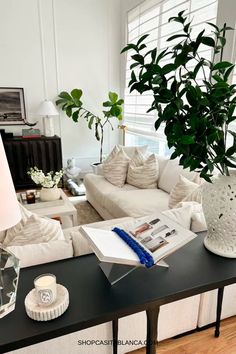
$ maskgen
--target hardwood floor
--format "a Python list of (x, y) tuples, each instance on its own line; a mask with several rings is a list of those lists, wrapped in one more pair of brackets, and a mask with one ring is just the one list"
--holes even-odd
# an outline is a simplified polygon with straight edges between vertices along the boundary
[[(219, 338), (214, 338), (214, 327), (205, 330), (188, 335), (182, 337), (177, 339), (170, 339), (160, 342), (157, 347), (157, 354), (236, 354), (236, 316), (235, 316), (222, 321), (221, 326), (221, 334)], [(138, 350), (130, 352), (130, 354), (145, 354), (145, 349), (143, 348)]]

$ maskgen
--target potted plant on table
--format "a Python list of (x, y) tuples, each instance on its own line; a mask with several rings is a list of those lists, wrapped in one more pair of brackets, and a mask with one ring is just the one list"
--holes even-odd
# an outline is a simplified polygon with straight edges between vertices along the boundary
[(35, 184), (40, 186), (42, 187), (40, 191), (40, 199), (43, 201), (51, 201), (60, 199), (60, 194), (61, 196), (60, 190), (58, 187), (58, 185), (64, 173), (63, 169), (57, 172), (53, 172), (53, 171), (49, 172), (46, 174), (41, 170), (40, 170), (36, 167), (34, 167), (29, 169), (28, 173)]
[(88, 128), (91, 129), (94, 127), (95, 138), (100, 142), (100, 147), (99, 162), (92, 165), (96, 166), (102, 163), (103, 155), (104, 131), (108, 124), (113, 131), (113, 127), (111, 122), (111, 118), (115, 118), (119, 121), (123, 120), (122, 119), (122, 106), (124, 102), (124, 99), (119, 99), (117, 93), (113, 92), (109, 92), (108, 96), (109, 100), (103, 102), (103, 106), (108, 110), (103, 110), (103, 117), (100, 117), (94, 114), (90, 111), (83, 107), (81, 99), (83, 93), (81, 89), (74, 88), (70, 93), (65, 91), (61, 92), (58, 96), (60, 98), (56, 101), (56, 105), (60, 106), (67, 116), (71, 118), (74, 122), (78, 122), (80, 117), (85, 119), (88, 124)]
[[(212, 23), (207, 23), (213, 30), (212, 36), (204, 36), (205, 29), (192, 39), (191, 25), (183, 11), (168, 20), (178, 22), (182, 28), (180, 32), (167, 39), (168, 43), (174, 41), (174, 45), (158, 53), (156, 48), (147, 52), (145, 41), (148, 35), (142, 36), (137, 43), (128, 44), (121, 52), (132, 50), (131, 78), (129, 85), (131, 91), (135, 90), (142, 94), (147, 91), (151, 91), (153, 95), (153, 103), (148, 111), (156, 110), (159, 114), (155, 124), (156, 131), (163, 123), (165, 127), (165, 134), (167, 138), (168, 147), (174, 150), (170, 159), (179, 158), (179, 163), (185, 168), (199, 171), (201, 177), (207, 181), (203, 187), (203, 208), (208, 228), (208, 233), (204, 242), (206, 247), (214, 253), (228, 257), (236, 257), (236, 239), (235, 235), (236, 225), (236, 179), (230, 169), (236, 168), (236, 133), (230, 129), (230, 124), (236, 120), (234, 113), (236, 105), (235, 86), (230, 83), (230, 78), (234, 68), (234, 64), (223, 59), (223, 53), (226, 42), (226, 31), (233, 29), (224, 25), (222, 29)], [(204, 57), (201, 51), (203, 45), (212, 48), (213, 55), (211, 60)], [(219, 173), (220, 177), (213, 177), (212, 173), (215, 168)], [(231, 143), (228, 141), (231, 136)]]

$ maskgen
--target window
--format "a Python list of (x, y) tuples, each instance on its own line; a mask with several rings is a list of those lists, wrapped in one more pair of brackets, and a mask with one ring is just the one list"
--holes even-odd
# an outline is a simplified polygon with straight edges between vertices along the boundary
[[(217, 10), (218, 0), (147, 0), (128, 12), (127, 25), (127, 43), (135, 42), (144, 34), (149, 33), (146, 43), (147, 45), (147, 50), (157, 47), (159, 51), (165, 49), (168, 45), (166, 41), (167, 38), (178, 31), (180, 27), (177, 22), (167, 22), (171, 16), (176, 16), (180, 11), (185, 10), (192, 22), (193, 30), (192, 34), (198, 34), (201, 30), (205, 28), (205, 22), (211, 22), (216, 23)], [(135, 143), (138, 145), (149, 144), (149, 149), (156, 153), (165, 155), (170, 153), (167, 147), (163, 128), (156, 132), (154, 126), (157, 112), (153, 111), (148, 114), (146, 113), (153, 100), (152, 93), (146, 92), (141, 96), (136, 92), (129, 93), (128, 83), (131, 76), (131, 72), (129, 68), (132, 61), (131, 57), (132, 53), (128, 51), (126, 65), (125, 101), (124, 112), (124, 123), (127, 127), (126, 136), (126, 144), (131, 145)], [(206, 57), (211, 58), (211, 48), (202, 46), (202, 54)], [(211, 33), (211, 29), (209, 25), (206, 28), (206, 35)]]

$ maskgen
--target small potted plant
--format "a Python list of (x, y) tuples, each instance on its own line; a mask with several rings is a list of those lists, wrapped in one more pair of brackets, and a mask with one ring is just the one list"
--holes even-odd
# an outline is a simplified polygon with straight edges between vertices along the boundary
[(103, 107), (106, 107), (106, 110), (103, 110), (103, 117), (99, 117), (95, 115), (91, 112), (84, 108), (81, 99), (83, 93), (81, 89), (74, 88), (70, 93), (63, 91), (58, 95), (59, 99), (56, 101), (56, 105), (60, 106), (67, 116), (77, 123), (80, 117), (85, 119), (88, 124), (88, 128), (91, 129), (94, 127), (94, 131), (95, 137), (100, 143), (100, 147), (99, 162), (93, 164), (95, 172), (96, 166), (102, 163), (103, 158), (103, 154), (104, 132), (106, 126), (109, 125), (112, 130), (114, 129), (111, 122), (111, 118), (115, 118), (119, 121), (123, 120), (122, 119), (122, 107), (124, 100), (118, 98), (118, 94), (114, 92), (109, 92), (108, 96), (109, 100), (103, 102)]
[(43, 201), (51, 201), (60, 199), (60, 190), (58, 187), (58, 185), (65, 171), (61, 170), (56, 172), (51, 171), (46, 174), (41, 170), (40, 170), (36, 167), (34, 167), (29, 169), (28, 173), (35, 184), (42, 187), (40, 191), (40, 199)]

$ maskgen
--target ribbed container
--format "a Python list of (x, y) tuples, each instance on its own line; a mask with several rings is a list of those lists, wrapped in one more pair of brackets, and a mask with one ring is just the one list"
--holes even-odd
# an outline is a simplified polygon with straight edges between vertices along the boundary
[(49, 306), (43, 307), (45, 306), (39, 305), (37, 304), (36, 290), (32, 289), (28, 294), (25, 299), (25, 307), (27, 315), (32, 319), (38, 321), (49, 321), (54, 319), (62, 315), (67, 309), (69, 305), (69, 294), (67, 289), (63, 286), (59, 284), (57, 284), (57, 299), (54, 303)]

